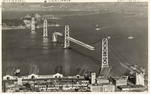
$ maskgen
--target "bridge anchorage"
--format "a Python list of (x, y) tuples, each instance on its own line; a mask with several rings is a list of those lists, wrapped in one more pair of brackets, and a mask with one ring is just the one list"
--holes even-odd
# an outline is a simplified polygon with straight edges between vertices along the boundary
[(54, 31), (52, 34), (52, 42), (57, 42), (57, 36), (63, 36), (63, 34), (59, 32)]

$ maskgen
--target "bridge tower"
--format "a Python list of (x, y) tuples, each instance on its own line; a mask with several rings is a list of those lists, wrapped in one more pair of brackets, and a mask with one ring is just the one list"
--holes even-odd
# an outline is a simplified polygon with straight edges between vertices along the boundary
[(67, 38), (69, 37), (69, 25), (67, 25), (66, 24), (65, 29), (64, 42), (64, 48), (66, 48), (70, 47), (70, 42)]
[(48, 37), (47, 24), (47, 19), (44, 19), (43, 26), (43, 37)]
[(36, 18), (32, 17), (31, 22), (31, 31), (35, 31), (35, 19)]
[(103, 38), (102, 41), (102, 62), (101, 67), (100, 76), (107, 76), (105, 77), (109, 76), (109, 72), (110, 74), (111, 67), (109, 67), (108, 56), (108, 39), (107, 38)]
[(108, 39), (107, 38), (103, 38), (102, 41), (102, 63), (101, 68), (109, 67), (108, 60)]

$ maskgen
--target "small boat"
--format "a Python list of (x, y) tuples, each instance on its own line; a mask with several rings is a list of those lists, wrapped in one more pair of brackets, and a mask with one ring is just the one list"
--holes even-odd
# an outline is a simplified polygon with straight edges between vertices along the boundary
[(128, 39), (133, 39), (133, 36), (129, 36)]
[(112, 37), (109, 36), (106, 38), (110, 39)]
[(98, 31), (102, 29), (100, 28), (96, 28), (97, 29), (94, 29)]
[(97, 26), (99, 25), (96, 25), (95, 31), (96, 29), (97, 31), (101, 29)]
[(108, 27), (103, 26), (105, 27), (97, 27), (97, 24), (95, 30), (99, 31), (100, 30), (107, 28)]

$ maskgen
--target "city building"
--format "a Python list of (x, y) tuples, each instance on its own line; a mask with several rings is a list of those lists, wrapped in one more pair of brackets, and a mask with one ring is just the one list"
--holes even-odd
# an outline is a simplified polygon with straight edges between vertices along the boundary
[(64, 76), (62, 74), (58, 73), (57, 73), (53, 75), (53, 78), (62, 78)]
[(111, 78), (113, 83), (117, 86), (123, 85), (127, 85), (128, 76), (123, 76), (119, 77), (109, 77)]
[(134, 91), (141, 92), (142, 90), (142, 92), (146, 90), (146, 88), (144, 86), (140, 85), (121, 85), (123, 86), (118, 86), (119, 89), (125, 92), (126, 91), (130, 92), (128, 91)]
[(96, 86), (98, 85), (93, 86), (95, 85), (90, 85), (89, 88), (90, 86), (90, 91), (93, 92), (102, 92), (103, 90), (103, 86), (101, 85)]
[(84, 79), (84, 76), (82, 76), (78, 74), (77, 76), (76, 74), (76, 78), (80, 79)]
[(22, 78), (20, 77), (17, 78), (18, 84), (18, 85), (22, 85)]
[(96, 73), (91, 73), (91, 84), (95, 84), (96, 82)]
[(99, 76), (96, 80), (97, 80), (97, 84), (108, 84), (109, 82), (109, 81), (108, 77), (103, 76)]
[(115, 92), (115, 85), (109, 84), (104, 84), (103, 87), (103, 92)]
[(89, 80), (80, 80), (79, 83), (81, 86), (85, 86), (89, 85)]
[(53, 78), (53, 75), (37, 75), (39, 76), (36, 78), (41, 79)]
[(144, 75), (141, 73), (136, 73), (136, 85), (140, 85), (144, 86)]
[(12, 80), (17, 78), (14, 76), (15, 68), (13, 67), (9, 67), (7, 71), (6, 72), (5, 76), (3, 76), (3, 80)]
[(114, 92), (115, 90), (115, 86), (111, 84), (105, 84), (101, 85), (90, 85), (89, 88), (90, 86), (90, 91), (93, 92)]

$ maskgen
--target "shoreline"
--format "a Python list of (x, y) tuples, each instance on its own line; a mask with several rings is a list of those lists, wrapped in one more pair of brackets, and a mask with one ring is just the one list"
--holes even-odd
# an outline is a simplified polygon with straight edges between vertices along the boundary
[[(2, 27), (2, 30), (12, 30), (25, 29), (29, 29), (31, 28), (23, 27)], [(57, 27), (61, 26), (59, 24), (53, 25), (55, 24), (51, 25), (48, 25), (48, 27), (53, 27), (53, 26)], [(38, 28), (43, 28), (43, 26), (40, 26), (40, 25), (34, 28), (40, 29)]]

